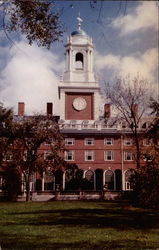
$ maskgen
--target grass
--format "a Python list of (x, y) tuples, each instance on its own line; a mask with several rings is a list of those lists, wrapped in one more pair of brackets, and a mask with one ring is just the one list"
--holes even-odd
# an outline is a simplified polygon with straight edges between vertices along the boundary
[(120, 249), (127, 250), (131, 249), (135, 250), (146, 249), (159, 249), (159, 224), (157, 211), (128, 207), (123, 207), (122, 203), (110, 202), (102, 202), (62, 201), (53, 201), (55, 202), (36, 203), (32, 202), (26, 203), (0, 203), (0, 244), (2, 249), (39, 249), (61, 249), (65, 250), (70, 249), (74, 250), (79, 249), (87, 250), (91, 249), (116, 250)]

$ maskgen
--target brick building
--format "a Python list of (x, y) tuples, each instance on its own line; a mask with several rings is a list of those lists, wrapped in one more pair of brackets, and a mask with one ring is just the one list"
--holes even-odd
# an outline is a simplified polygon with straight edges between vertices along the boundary
[[(132, 171), (135, 167), (135, 162), (133, 156), (133, 143), (131, 129), (123, 122), (116, 122), (111, 113), (111, 108), (109, 103), (105, 104), (103, 109), (103, 113), (101, 116), (100, 105), (100, 88), (93, 71), (93, 50), (94, 48), (92, 40), (81, 28), (80, 18), (78, 18), (78, 26), (77, 30), (73, 32), (67, 40), (65, 47), (66, 65), (65, 71), (60, 80), (58, 90), (59, 90), (60, 112), (59, 124), (60, 130), (65, 139), (65, 145), (66, 149), (64, 153), (64, 157), (67, 162), (77, 165), (81, 172), (83, 177), (89, 184), (88, 189), (94, 191), (108, 190), (114, 191), (131, 190), (130, 178)], [(41, 192), (61, 190), (67, 190), (71, 189), (66, 178), (66, 172), (57, 171), (53, 176), (49, 172), (43, 173), (43, 177), (39, 178), (37, 174), (33, 175), (32, 182), (30, 187), (33, 192), (41, 191)], [(24, 116), (24, 103), (19, 103), (19, 107), (18, 116)], [(53, 104), (47, 103), (47, 113), (52, 115), (53, 111)], [(44, 157), (48, 154), (49, 150), (47, 145), (42, 145), (41, 150), (44, 150)], [(144, 120), (139, 128), (141, 132), (145, 130), (146, 124)], [(149, 142), (144, 139), (142, 144), (145, 148), (149, 146)], [(21, 190), (24, 191), (24, 185)]]

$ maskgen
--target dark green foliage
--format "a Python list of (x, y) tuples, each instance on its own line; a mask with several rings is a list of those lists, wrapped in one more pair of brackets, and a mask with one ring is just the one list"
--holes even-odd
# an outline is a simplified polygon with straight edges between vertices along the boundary
[(134, 202), (138, 205), (145, 207), (154, 208), (158, 208), (159, 206), (159, 166), (154, 165), (150, 163), (140, 168), (140, 170), (136, 171), (134, 178), (135, 182), (135, 186), (134, 190), (135, 198)]
[(1, 6), (0, 4), (1, 9), (1, 13), (3, 20), (3, 29), (8, 37), (9, 32), (15, 31), (19, 31), (24, 34), (25, 34), (28, 41), (30, 45), (35, 41), (37, 42), (38, 46), (44, 46), (49, 48), (52, 42), (57, 41), (62, 35), (64, 31), (61, 26), (60, 15), (60, 11), (55, 9), (55, 5), (53, 1), (47, 0), (43, 1), (39, 0), (26, 0), (22, 1), (16, 0), (10, 1), (2, 1)]
[(152, 112), (155, 116), (147, 135), (151, 140), (152, 138), (152, 145), (146, 153), (145, 155), (146, 159), (146, 161), (145, 165), (140, 167), (140, 169), (137, 169), (134, 178), (135, 190), (134, 188), (135, 199), (134, 201), (139, 205), (146, 207), (155, 208), (159, 207), (159, 115), (159, 103), (156, 101), (152, 100), (151, 106), (149, 106), (153, 109)]
[(4, 154), (7, 150), (10, 144), (13, 140), (12, 131), (12, 129), (13, 113), (11, 109), (9, 109), (5, 108), (0, 102), (0, 164), (1, 162)]
[(3, 175), (5, 182), (4, 187), (5, 193), (6, 191), (7, 200), (10, 201), (16, 201), (18, 194), (20, 194), (21, 188), (21, 175), (18, 170), (14, 164), (10, 164), (4, 172)]

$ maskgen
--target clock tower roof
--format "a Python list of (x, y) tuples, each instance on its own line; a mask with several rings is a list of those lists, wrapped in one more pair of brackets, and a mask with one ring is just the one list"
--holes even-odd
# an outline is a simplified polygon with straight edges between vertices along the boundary
[(77, 18), (78, 23), (77, 26), (77, 30), (73, 31), (71, 34), (71, 36), (86, 36), (87, 38), (87, 36), (86, 32), (81, 29), (81, 22), (83, 22), (83, 21), (80, 16), (80, 13), (79, 16)]

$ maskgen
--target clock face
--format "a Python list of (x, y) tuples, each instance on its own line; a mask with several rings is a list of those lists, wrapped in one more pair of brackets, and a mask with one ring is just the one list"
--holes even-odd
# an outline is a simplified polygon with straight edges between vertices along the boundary
[(85, 109), (87, 105), (87, 103), (85, 99), (81, 97), (77, 97), (79, 98), (75, 98), (73, 102), (73, 106), (76, 110), (80, 111)]

